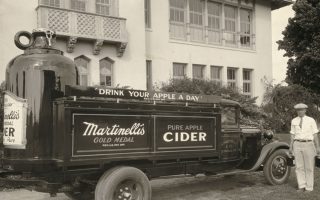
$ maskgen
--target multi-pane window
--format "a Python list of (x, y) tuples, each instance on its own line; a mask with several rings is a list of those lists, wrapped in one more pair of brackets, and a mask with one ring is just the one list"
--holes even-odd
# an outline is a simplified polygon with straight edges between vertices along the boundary
[(238, 88), (237, 87), (237, 69), (235, 68), (228, 68), (227, 71), (227, 81), (228, 87), (230, 87), (234, 89)]
[(103, 15), (111, 15), (112, 0), (96, 0), (96, 13)]
[(208, 2), (207, 6), (208, 20), (208, 42), (211, 43), (221, 43), (221, 8), (222, 8), (221, 4), (209, 1)]
[(54, 7), (60, 7), (60, 0), (42, 0), (42, 4)]
[(86, 11), (86, 0), (72, 0), (70, 1), (71, 5), (71, 9), (81, 11)]
[(84, 56), (81, 56), (74, 59), (77, 69), (78, 75), (79, 85), (84, 86), (88, 86), (89, 78), (88, 79), (89, 73), (89, 64), (90, 60)]
[(204, 5), (204, 1), (202, 0), (189, 0), (189, 9), (190, 23), (194, 25), (202, 26), (203, 24), (203, 17)]
[(185, 0), (170, 0), (170, 21), (175, 22), (185, 23)]
[(237, 25), (236, 27), (237, 19), (237, 8), (233, 6), (225, 5), (224, 9), (225, 15), (225, 38), (226, 44), (231, 45), (235, 45), (236, 43), (236, 35)]
[(231, 47), (241, 47), (252, 48), (254, 43), (252, 22), (253, 14), (252, 8), (255, 6), (250, 0), (251, 3), (235, 0), (216, 1), (214, 0), (169, 0), (170, 4), (170, 38), (193, 42), (212, 44), (217, 45), (223, 45)]
[(100, 60), (100, 85), (105, 86), (112, 86), (112, 78), (113, 72), (112, 74), (113, 61), (107, 58)]
[(146, 80), (147, 86), (147, 90), (151, 90), (153, 88), (152, 81), (152, 62), (151, 60), (147, 60), (146, 63), (146, 74), (147, 82)]
[(243, 93), (248, 96), (251, 97), (252, 95), (252, 70), (244, 69), (243, 72)]
[(204, 79), (204, 72), (205, 66), (203, 65), (193, 65), (193, 78), (196, 79)]
[(151, 28), (151, 3), (150, 1), (152, 0), (144, 0), (145, 17), (145, 27), (147, 28)]
[(177, 79), (184, 78), (186, 75), (186, 67), (187, 65), (183, 63), (173, 63), (173, 78), (175, 79), (179, 78)]
[(211, 72), (210, 70), (211, 76), (211, 80), (218, 84), (221, 84), (221, 71), (222, 67), (218, 66), (211, 66)]
[(242, 47), (251, 47), (251, 40), (252, 16), (252, 11), (247, 9), (240, 9), (240, 42)]
[(204, 7), (205, 5), (203, 0), (189, 0), (189, 16), (190, 28), (190, 32), (191, 40), (193, 41), (197, 41), (201, 42), (204, 41)]
[(186, 5), (186, 0), (170, 0), (170, 37), (172, 38), (185, 40), (186, 38), (186, 11), (185, 13)]

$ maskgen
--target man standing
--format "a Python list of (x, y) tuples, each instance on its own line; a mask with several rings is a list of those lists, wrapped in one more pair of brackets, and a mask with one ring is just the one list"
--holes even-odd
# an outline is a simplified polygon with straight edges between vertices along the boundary
[(314, 175), (315, 157), (318, 152), (319, 155), (319, 143), (317, 134), (319, 131), (316, 124), (315, 120), (312, 118), (307, 116), (306, 113), (308, 106), (301, 103), (294, 106), (297, 112), (298, 116), (292, 120), (291, 125), (291, 140), (289, 152), (292, 156), (292, 150), (295, 157), (296, 163), (296, 173), (298, 185), (298, 191), (300, 192), (304, 191), (309, 192), (313, 191), (314, 179)]

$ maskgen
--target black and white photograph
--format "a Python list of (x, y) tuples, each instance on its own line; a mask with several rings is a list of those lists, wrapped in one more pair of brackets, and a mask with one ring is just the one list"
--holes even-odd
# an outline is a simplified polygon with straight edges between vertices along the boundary
[(0, 0), (0, 200), (320, 200), (320, 0)]

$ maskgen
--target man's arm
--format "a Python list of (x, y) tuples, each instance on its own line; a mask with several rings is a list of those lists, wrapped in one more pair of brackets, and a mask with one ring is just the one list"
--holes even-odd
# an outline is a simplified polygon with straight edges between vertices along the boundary
[(290, 140), (289, 151), (289, 155), (292, 156), (293, 154), (293, 150), (294, 136), (293, 134), (290, 134)]
[(312, 127), (314, 135), (314, 142), (317, 153), (317, 155), (320, 155), (320, 151), (319, 140), (318, 135), (319, 131), (315, 120), (313, 120)]
[(291, 124), (293, 124), (291, 121), (290, 139), (289, 152), (290, 157), (291, 156), (293, 156), (293, 148), (294, 138), (295, 134), (294, 136), (295, 131), (294, 130), (294, 126)]
[(314, 136), (314, 142), (316, 149), (318, 157), (320, 154), (320, 149), (319, 142), (318, 133), (315, 133)]

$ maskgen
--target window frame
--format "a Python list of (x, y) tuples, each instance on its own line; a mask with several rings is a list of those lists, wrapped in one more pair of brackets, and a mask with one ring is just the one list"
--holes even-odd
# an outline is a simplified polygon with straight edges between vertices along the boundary
[(61, 8), (61, 2), (62, 4), (61, 0), (41, 0), (41, 4), (53, 7), (60, 8)]
[[(232, 88), (233, 89), (237, 89), (238, 85), (238, 68), (232, 67), (228, 67), (227, 70), (227, 86)], [(233, 72), (235, 73), (232, 75), (232, 79), (230, 79), (229, 74), (229, 70), (234, 70)]]
[[(254, 10), (245, 8), (241, 8), (239, 9), (240, 15), (240, 20), (239, 18), (240, 24), (239, 30), (240, 36), (240, 46), (244, 48), (251, 48), (252, 46), (252, 39), (253, 15), (253, 11)], [(248, 11), (249, 15), (249, 20), (247, 21), (243, 20), (242, 18), (241, 11)], [(243, 26), (243, 25), (247, 26), (245, 27), (246, 31), (249, 26), (249, 33), (244, 32), (241, 30)], [(250, 44), (247, 44), (248, 43)]]
[[(186, 77), (188, 75), (186, 74), (187, 64), (185, 63), (173, 62), (172, 65), (173, 75), (173, 79), (182, 79)], [(175, 66), (179, 66), (179, 64), (181, 68), (182, 66), (183, 75), (175, 75), (175, 70), (176, 72), (175, 68), (174, 70)]]
[[(239, 106), (232, 105), (228, 105), (229, 104), (225, 105), (221, 105), (221, 123), (222, 127), (239, 127), (239, 121), (240, 111)], [(236, 116), (234, 116), (235, 120), (235, 123), (225, 123), (223, 120), (224, 115), (225, 117), (225, 113), (224, 113), (226, 108), (230, 108), (234, 109), (234, 113), (232, 113)]]
[[(251, 69), (243, 69), (243, 88), (242, 90), (244, 95), (249, 96), (247, 97), (252, 97), (253, 93), (253, 76), (252, 78), (253, 70)], [(249, 79), (245, 79), (245, 73), (249, 72), (247, 73), (249, 73)], [(244, 85), (249, 85), (249, 90), (251, 91), (245, 91), (247, 90), (244, 90), (248, 88)]]
[[(114, 61), (111, 59), (107, 57), (106, 58), (100, 59), (99, 62), (99, 85), (101, 86), (112, 87), (114, 84)], [(102, 62), (105, 61), (109, 63), (110, 65), (110, 74), (102, 74), (102, 70), (101, 70), (103, 66), (102, 67)], [(106, 77), (109, 76), (110, 76), (110, 85), (107, 85)], [(102, 80), (101, 77), (105, 77), (104, 84), (102, 84)]]
[[(88, 11), (87, 10), (87, 0), (70, 0), (70, 9), (73, 10), (84, 12)], [(83, 3), (84, 4), (84, 8), (82, 11), (81, 5), (79, 4)], [(74, 8), (73, 5), (73, 1), (74, 3)]]
[[(169, 33), (169, 37), (176, 40), (181, 40), (186, 41), (187, 39), (187, 20), (188, 22), (187, 15), (187, 1), (189, 0), (169, 0), (169, 22), (170, 26)], [(182, 4), (183, 4), (183, 8), (172, 5), (174, 1), (183, 1)], [(183, 21), (181, 21), (181, 18), (183, 13)], [(178, 29), (181, 32), (177, 32)]]
[[(222, 68), (224, 67), (220, 66), (212, 65), (210, 67), (210, 80), (214, 82), (220, 84), (218, 85), (222, 85)], [(213, 69), (218, 69), (218, 78), (214, 78), (213, 75)]]
[[(113, 3), (114, 4), (113, 0), (108, 0), (109, 2), (110, 3), (105, 3), (100, 1), (106, 1), (104, 0), (95, 0), (95, 12), (100, 15), (109, 16), (113, 15), (112, 11), (113, 5), (114, 7)], [(108, 13), (105, 13), (101, 12), (101, 11), (103, 7), (107, 8), (108, 9)], [(97, 8), (100, 7), (99, 9)], [(99, 1), (101, 2), (98, 2)]]
[[(255, 40), (254, 34), (255, 30), (254, 24), (255, 16), (255, 3), (247, 4), (241, 4), (230, 1), (210, 0), (199, 0), (199, 6), (194, 6), (194, 7), (199, 9), (193, 9), (194, 2), (198, 2), (198, 0), (180, 0), (184, 7), (180, 7), (179, 10), (183, 15), (183, 23), (181, 19), (175, 20), (174, 13), (177, 8), (171, 3), (179, 0), (169, 0), (169, 21), (170, 25), (169, 34), (170, 39), (177, 40), (181, 40), (192, 43), (201, 43), (216, 46), (224, 46), (230, 48), (245, 48), (254, 50)], [(250, 34), (242, 34), (241, 31), (242, 23), (240, 16), (242, 10), (247, 10), (251, 12), (250, 23)], [(200, 6), (203, 12), (200, 13)], [(199, 20), (202, 21), (200, 24)]]
[[(205, 79), (205, 69), (206, 65), (197, 64), (193, 64), (192, 67), (192, 77), (193, 79), (197, 79), (201, 80)], [(201, 72), (201, 77), (195, 77), (195, 69), (197, 68), (201, 70), (200, 74)]]
[[(78, 78), (80, 87), (81, 86), (90, 86), (90, 64), (91, 60), (87, 57), (83, 55), (77, 57), (75, 57), (74, 60), (77, 70)], [(86, 61), (86, 66), (85, 68), (86, 72), (83, 72), (77, 63), (77, 59), (81, 59), (85, 61)], [(86, 80), (87, 84), (83, 84), (83, 76), (86, 76)]]

